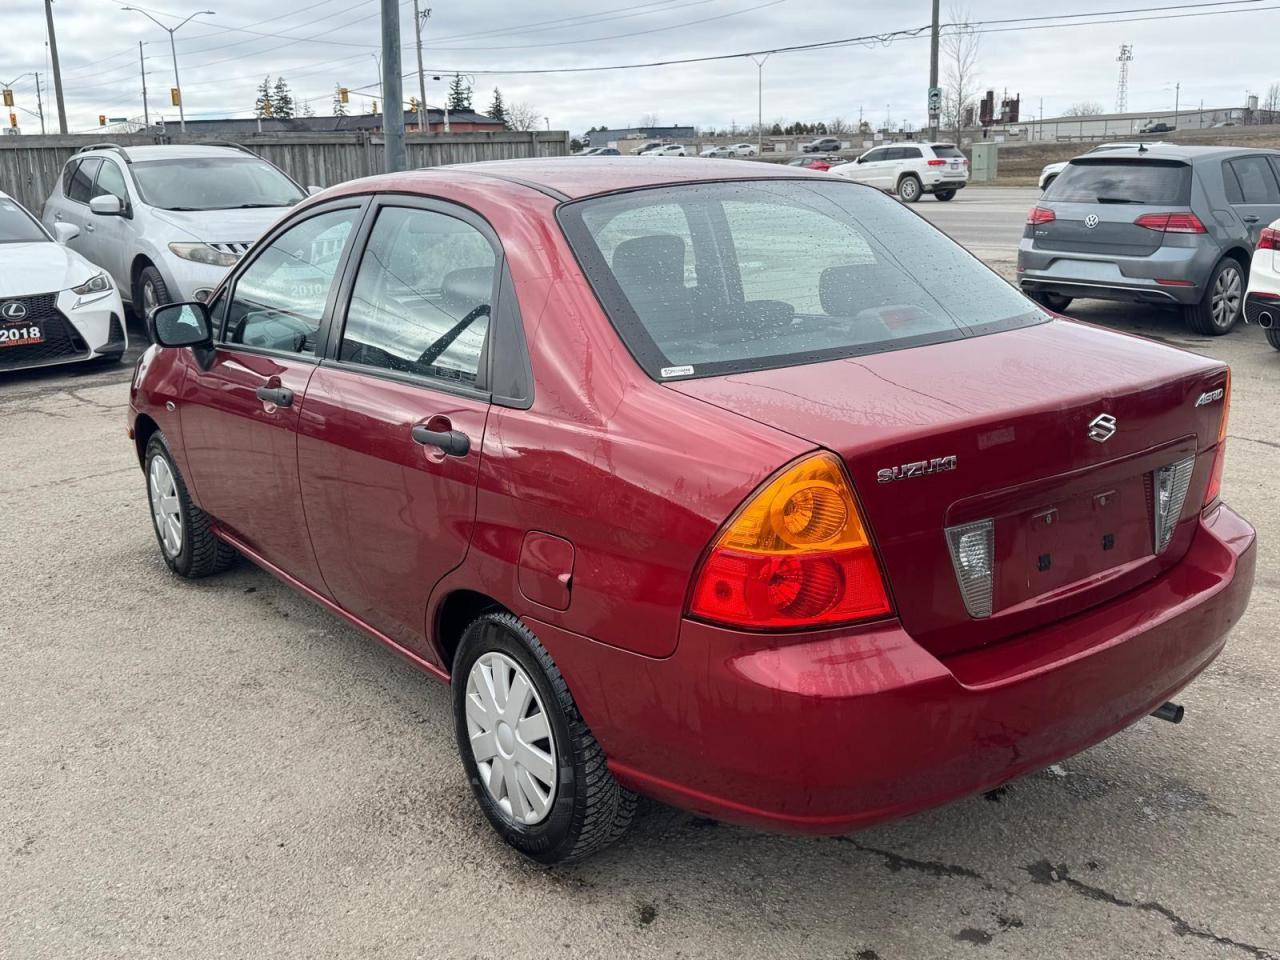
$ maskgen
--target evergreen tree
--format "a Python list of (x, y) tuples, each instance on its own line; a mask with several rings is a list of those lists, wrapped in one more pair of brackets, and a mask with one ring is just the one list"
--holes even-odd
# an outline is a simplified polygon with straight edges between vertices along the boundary
[(273, 107), (271, 93), (270, 77), (266, 76), (258, 88), (254, 111), (256, 116), (261, 117), (269, 117), (273, 115)]
[(506, 115), (505, 112), (505, 105), (500, 90), (495, 87), (493, 93), (493, 98), (488, 110), (488, 116), (505, 124)]
[(348, 115), (348, 105), (342, 102), (340, 90), (340, 85), (335, 87), (335, 92), (333, 98), (332, 110), (335, 117), (343, 117)]
[(271, 96), (272, 115), (281, 119), (291, 119), (295, 113), (293, 97), (285, 80), (282, 76), (277, 78)]
[(472, 92), (469, 86), (459, 73), (455, 75), (451, 82), (448, 97), (448, 110), (453, 111), (470, 111), (472, 107)]

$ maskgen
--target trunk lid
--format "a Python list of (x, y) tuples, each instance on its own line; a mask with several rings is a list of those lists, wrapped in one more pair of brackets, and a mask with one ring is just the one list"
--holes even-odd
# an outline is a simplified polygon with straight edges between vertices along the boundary
[[(1172, 348), (1068, 321), (1057, 320), (1014, 331), (844, 360), (672, 383), (667, 387), (791, 433), (838, 453), (846, 463), (880, 554), (898, 615), (914, 639), (939, 656), (999, 641), (1109, 599), (1167, 570), (1185, 552), (1206, 487), (1222, 409), (1222, 398), (1199, 401), (1226, 383), (1225, 366)], [(993, 614), (977, 620), (966, 612), (944, 530), (985, 518), (995, 521)], [(1154, 553), (1152, 472), (1190, 456), (1196, 459), (1179, 526), (1168, 549)], [(1115, 433), (1102, 443), (1090, 438), (1090, 424), (1102, 413), (1115, 417)]]

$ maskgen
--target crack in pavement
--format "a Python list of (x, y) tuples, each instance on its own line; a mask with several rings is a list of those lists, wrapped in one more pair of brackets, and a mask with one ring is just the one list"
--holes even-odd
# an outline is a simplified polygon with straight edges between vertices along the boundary
[(78, 402), (108, 411), (118, 411), (128, 406), (127, 402), (114, 404), (110, 404), (88, 398), (84, 396), (77, 390), (65, 390), (66, 394)]
[(1240, 435), (1227, 434), (1227, 439), (1241, 440), (1268, 446), (1273, 448), (1280, 449), (1280, 442), (1278, 442)]
[(1022, 868), (1031, 876), (1033, 883), (1040, 885), (1064, 884), (1072, 891), (1086, 898), (1111, 905), (1160, 915), (1170, 922), (1177, 936), (1190, 936), (1241, 950), (1260, 960), (1280, 960), (1280, 956), (1264, 948), (1219, 935), (1208, 929), (1194, 926), (1171, 909), (1155, 901), (1134, 901), (1124, 899), (1100, 887), (1091, 885), (1070, 876), (1068, 867), (1064, 864), (1052, 865), (1046, 860), (1039, 860)]
[(867, 853), (882, 857), (887, 868), (893, 872), (908, 870), (919, 872), (935, 877), (958, 877), (981, 881), (987, 890), (1001, 889), (987, 878), (971, 868), (939, 861), (927, 861), (908, 857), (889, 851), (864, 845), (851, 837), (837, 836), (836, 840), (850, 845), (861, 852)]

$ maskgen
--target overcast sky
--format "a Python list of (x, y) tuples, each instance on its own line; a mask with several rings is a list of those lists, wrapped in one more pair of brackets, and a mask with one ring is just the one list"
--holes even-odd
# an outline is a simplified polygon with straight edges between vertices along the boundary
[[(443, 82), (431, 82), (431, 72), (474, 71), (475, 106), (483, 111), (497, 85), (507, 100), (528, 103), (555, 128), (580, 132), (593, 125), (630, 126), (651, 115), (663, 123), (724, 127), (755, 122), (757, 66), (747, 60), (580, 74), (486, 75), (481, 70), (553, 69), (696, 57), (831, 40), (926, 25), (929, 0), (889, 4), (844, 0), (528, 0), (515, 4), (481, 0), (420, 0), (433, 5), (425, 36), (429, 104), (443, 100)], [(1280, 18), (1277, 0), (1236, 3), (1247, 12), (1176, 18), (1168, 11), (1125, 14), (1147, 20), (983, 35), (978, 69), (980, 85), (1023, 95), (1023, 115), (1058, 115), (1076, 101), (1095, 101), (1110, 111), (1115, 107), (1118, 47), (1133, 43), (1129, 110), (1171, 109), (1179, 81), (1183, 106), (1243, 106), (1247, 90), (1261, 94), (1280, 74), (1270, 63)], [(251, 116), (256, 87), (265, 74), (286, 76), (297, 98), (313, 98), (316, 113), (329, 114), (335, 85), (357, 88), (377, 84), (378, 0), (210, 0), (216, 16), (197, 18), (177, 32), (177, 48), (188, 117)], [(860, 109), (878, 126), (886, 116), (922, 125), (928, 76), (928, 39), (773, 55), (764, 67), (764, 120), (857, 120)], [(142, 117), (137, 43), (143, 40), (152, 118), (178, 119), (167, 98), (173, 75), (167, 34), (138, 12), (122, 12), (116, 0), (56, 0), (54, 12), (71, 131), (95, 129), (98, 115)], [(37, 69), (47, 87), (46, 31), (40, 3), (7, 4), (0, 26), (0, 82)], [(1061, 0), (1051, 6), (1008, 0), (970, 0), (968, 18), (974, 21), (1158, 7), (1162, 0)], [(400, 5), (404, 72), (414, 69), (412, 0)], [(173, 25), (200, 5), (168, 6), (173, 0), (146, 9)], [(14, 85), (19, 107), (36, 110), (34, 83), (29, 76)], [(39, 132), (37, 119), (19, 112), (24, 132)], [(50, 131), (55, 130), (50, 90), (45, 99)], [(416, 92), (416, 81), (405, 81), (405, 98)], [(353, 95), (353, 112), (370, 101)], [(1164, 7), (1197, 1), (1165, 0)]]

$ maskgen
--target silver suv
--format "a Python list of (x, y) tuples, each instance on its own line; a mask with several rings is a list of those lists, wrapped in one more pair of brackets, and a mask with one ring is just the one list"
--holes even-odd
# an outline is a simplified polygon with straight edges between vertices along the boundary
[(124, 297), (143, 315), (158, 303), (207, 299), (226, 272), (286, 210), (309, 193), (278, 168), (239, 146), (191, 145), (122, 146), (97, 143), (74, 154), (41, 211), (43, 224), (53, 233), (59, 224), (75, 226), (80, 232), (67, 245), (111, 274)]

